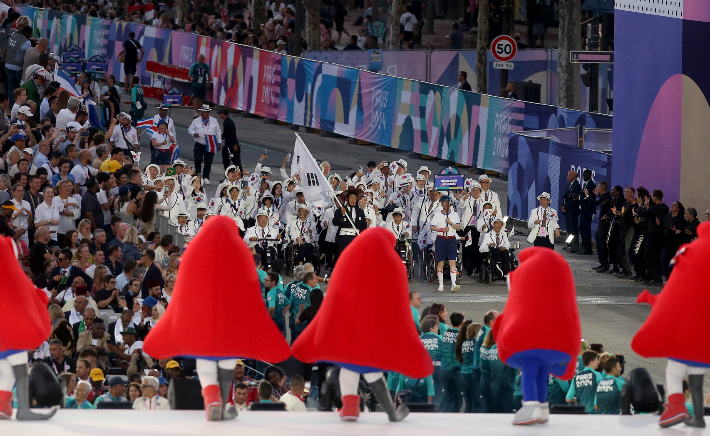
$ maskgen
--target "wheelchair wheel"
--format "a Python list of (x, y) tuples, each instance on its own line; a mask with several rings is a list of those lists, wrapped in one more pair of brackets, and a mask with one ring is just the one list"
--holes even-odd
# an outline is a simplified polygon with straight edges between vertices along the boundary
[(292, 276), (294, 269), (295, 265), (293, 253), (293, 247), (291, 243), (284, 249), (284, 256), (286, 271), (286, 275)]
[(479, 268), (478, 275), (479, 283), (483, 284), (484, 283), (485, 283), (487, 273), (486, 269), (484, 265), (481, 265)]
[(493, 281), (493, 271), (486, 271), (485, 285), (486, 284), (491, 284)]
[(434, 279), (436, 275), (436, 271), (435, 270), (436, 266), (435, 259), (435, 255), (433, 252), (429, 252), (427, 256), (426, 263), (426, 280), (430, 282), (432, 282)]
[(405, 263), (407, 271), (407, 276), (410, 281), (412, 280), (413, 276), (414, 263), (413, 262), (413, 253), (410, 247), (408, 247), (406, 254)]

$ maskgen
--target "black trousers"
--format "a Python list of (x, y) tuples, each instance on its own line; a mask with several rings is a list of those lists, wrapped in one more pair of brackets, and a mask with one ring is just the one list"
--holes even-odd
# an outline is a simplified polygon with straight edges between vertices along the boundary
[(661, 254), (664, 243), (664, 234), (660, 233), (647, 233), (645, 248), (643, 255), (646, 265), (649, 278), (655, 281), (661, 281), (662, 279), (661, 272), (662, 274), (661, 265)]
[(550, 243), (549, 237), (545, 236), (540, 236), (536, 237), (533, 243), (534, 246), (537, 246), (549, 248), (554, 250), (554, 245), (551, 241)]
[(609, 259), (609, 233), (611, 229), (611, 226), (609, 222), (604, 220), (600, 220), (595, 237), (597, 247), (598, 257), (599, 261), (601, 265), (608, 266), (610, 262)]
[(243, 171), (241, 160), (240, 152), (238, 152), (230, 151), (229, 147), (223, 145), (222, 150), (222, 156), (223, 164), (225, 171), (230, 165), (234, 165), (239, 168), (240, 171)]
[(580, 252), (592, 252), (591, 235), (591, 227), (593, 214), (581, 213), (579, 221), (579, 230), (582, 247), (580, 247)]
[(645, 237), (644, 232), (634, 229), (634, 234), (631, 246), (629, 249), (629, 258), (632, 259), (634, 271), (637, 277), (642, 278), (647, 278), (646, 267), (644, 260), (645, 247), (647, 240)]
[(335, 262), (336, 264), (341, 254), (350, 243), (355, 239), (356, 235), (338, 235), (336, 238), (336, 255)]
[(493, 268), (496, 268), (495, 264), (500, 263), (504, 274), (507, 275), (510, 270), (510, 256), (508, 250), (504, 250), (497, 248), (492, 250), (492, 255), (494, 264)]
[(576, 253), (579, 249), (579, 211), (566, 211), (565, 214), (566, 229), (568, 234), (574, 236), (574, 237), (570, 244), (570, 253)]
[[(211, 168), (215, 153), (207, 152), (206, 149), (206, 145), (197, 143), (195, 143), (193, 148), (195, 163), (195, 172), (201, 174), (203, 179), (208, 179), (211, 171)], [(204, 172), (202, 172), (202, 164), (204, 160)]]
[(300, 245), (296, 244), (294, 245), (295, 251), (295, 261), (298, 263), (312, 263), (314, 255), (315, 250), (313, 245), (309, 243), (304, 243)]
[(467, 226), (462, 233), (465, 235), (470, 231), (472, 242), (470, 246), (464, 246), (462, 253), (462, 259), (463, 267), (467, 272), (468, 274), (472, 274), (474, 270), (480, 267), (481, 263), (481, 254), (479, 250), (478, 242), (480, 234), (476, 228), (472, 226)]
[(616, 267), (619, 263), (619, 252), (618, 248), (621, 235), (621, 226), (615, 222), (611, 224), (611, 226), (607, 245), (608, 253), (608, 260), (610, 264)]

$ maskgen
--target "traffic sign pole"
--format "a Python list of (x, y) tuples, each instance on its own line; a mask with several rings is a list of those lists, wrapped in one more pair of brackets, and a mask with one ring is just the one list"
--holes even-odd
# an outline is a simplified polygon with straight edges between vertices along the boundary
[(508, 70), (513, 69), (513, 63), (511, 62), (517, 53), (517, 45), (514, 39), (507, 35), (501, 35), (494, 39), (491, 45), (491, 51), (496, 62), (494, 62), (494, 68), (501, 69), (499, 95), (502, 96), (506, 96), (506, 88), (509, 79)]
[[(503, 0), (502, 5), (502, 35), (507, 36), (510, 40), (511, 26), (513, 5), (512, 4), (512, 0)], [(509, 69), (502, 69), (500, 78), (499, 95), (504, 98), (507, 94), (506, 89), (509, 79)], [(512, 39), (512, 55), (510, 59), (500, 60), (502, 62), (507, 62), (511, 61), (517, 51), (517, 43)]]

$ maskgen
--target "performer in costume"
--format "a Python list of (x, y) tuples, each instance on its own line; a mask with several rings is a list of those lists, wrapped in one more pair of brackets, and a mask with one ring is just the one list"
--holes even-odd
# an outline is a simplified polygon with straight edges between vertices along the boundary
[[(207, 419), (211, 421), (236, 418), (237, 408), (227, 403), (238, 357), (280, 362), (290, 358), (288, 344), (269, 316), (261, 294), (261, 288), (251, 253), (239, 236), (234, 220), (221, 216), (214, 216), (205, 223), (182, 257), (180, 274), (175, 287), (169, 307), (145, 340), (143, 350), (153, 358), (166, 359), (178, 355), (196, 357), (198, 377), (201, 383)], [(236, 306), (250, 315), (235, 317), (233, 311)], [(204, 319), (221, 320), (214, 323), (203, 323)], [(248, 330), (251, 334), (243, 335), (233, 333)], [(242, 282), (235, 286), (234, 277), (239, 277)]]
[(355, 188), (350, 188), (341, 195), (341, 207), (335, 210), (334, 216), (332, 222), (333, 225), (338, 227), (338, 232), (336, 238), (336, 251), (338, 258), (348, 245), (354, 240), (358, 233), (363, 231), (367, 228), (367, 224), (364, 211), (358, 207), (358, 199), (364, 195), (363, 191)]
[[(533, 247), (524, 250), (519, 254), (520, 266), (509, 275), (509, 295), (504, 311), (495, 320), (493, 332), (498, 348), (499, 357), (505, 364), (522, 370), (523, 407), (516, 413), (513, 424), (522, 425), (547, 422), (549, 418), (549, 406), (547, 400), (549, 373), (564, 380), (570, 380), (575, 374), (581, 331), (573, 276), (570, 267), (560, 254), (543, 247)], [(550, 286), (550, 277), (555, 277), (555, 284)], [(538, 333), (547, 332), (544, 336)]]
[[(410, 411), (404, 404), (395, 410), (382, 371), (393, 371), (416, 379), (428, 377), (434, 372), (431, 358), (419, 339), (416, 328), (412, 327), (406, 271), (397, 253), (391, 249), (395, 242), (393, 234), (384, 228), (373, 228), (365, 231), (348, 246), (334, 270), (326, 298), (316, 316), (294, 342), (292, 349), (293, 356), (303, 362), (331, 362), (340, 366), (340, 387), (343, 405), (340, 414), (342, 420), (355, 421), (359, 415), (358, 382), (362, 374), (388, 415), (390, 421), (401, 421)], [(385, 335), (371, 335), (364, 329), (342, 329), (342, 325), (357, 325), (375, 325), (399, 331), (398, 340), (393, 342)], [(388, 281), (371, 282), (370, 277), (389, 277)], [(321, 333), (337, 328), (340, 334), (334, 335)], [(373, 310), (361, 311), (362, 304), (366, 304)], [(366, 270), (367, 274), (352, 273)]]
[(56, 408), (45, 414), (37, 414), (30, 410), (28, 363), (28, 354), (26, 350), (36, 350), (49, 336), (52, 328), (47, 310), (48, 299), (45, 293), (32, 284), (20, 267), (12, 239), (8, 237), (0, 239), (0, 276), (2, 280), (0, 287), (0, 300), (8, 304), (12, 303), (13, 310), (5, 310), (0, 318), (0, 419), (10, 419), (12, 415), (13, 386), (16, 386), (18, 405), (17, 420), (47, 420), (56, 413)]
[[(658, 424), (662, 427), (669, 427), (685, 421), (688, 426), (705, 428), (703, 413), (703, 379), (706, 368), (710, 367), (710, 338), (704, 333), (706, 321), (710, 318), (710, 273), (707, 258), (710, 253), (710, 223), (706, 222), (697, 227), (698, 239), (687, 245), (681, 247), (671, 262), (674, 266), (673, 272), (660, 294), (652, 295), (646, 289), (639, 297), (637, 303), (649, 303), (652, 307), (650, 315), (633, 339), (631, 345), (634, 351), (645, 358), (664, 357), (669, 358), (666, 370), (666, 393), (668, 402)], [(682, 380), (687, 375), (695, 416), (690, 420), (686, 406), (682, 386)], [(676, 320), (669, 325), (668, 319)]]

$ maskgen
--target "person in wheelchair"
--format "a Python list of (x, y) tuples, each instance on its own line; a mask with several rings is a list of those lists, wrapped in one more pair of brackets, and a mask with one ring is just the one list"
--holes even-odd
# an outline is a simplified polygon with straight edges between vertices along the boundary
[(264, 209), (257, 212), (257, 222), (255, 226), (248, 228), (244, 238), (249, 247), (254, 247), (257, 254), (261, 256), (264, 264), (270, 266), (272, 261), (277, 258), (278, 251), (277, 247), (278, 242), (276, 240), (281, 238), (277, 228), (268, 226), (268, 215)]
[(397, 207), (391, 212), (392, 220), (384, 223), (381, 226), (386, 228), (394, 234), (396, 239), (396, 243), (395, 247), (396, 249), (404, 259), (406, 257), (408, 240), (411, 236), (411, 227), (409, 223), (403, 220), (404, 211), (401, 207)]
[(503, 219), (495, 216), (492, 220), (492, 230), (484, 235), (482, 244), (480, 246), (479, 251), (482, 253), (489, 253), (493, 261), (493, 269), (499, 265), (503, 275), (506, 278), (510, 270), (510, 253), (509, 251), (511, 246), (505, 231), (503, 231)]
[(318, 237), (316, 230), (316, 224), (310, 216), (310, 206), (307, 204), (298, 204), (298, 217), (290, 222), (288, 229), (288, 235), (289, 239), (293, 245), (294, 251), (294, 265), (301, 265), (305, 263), (312, 263), (313, 261), (315, 250), (314, 244)]

